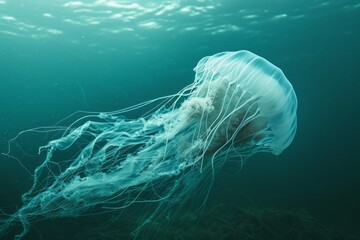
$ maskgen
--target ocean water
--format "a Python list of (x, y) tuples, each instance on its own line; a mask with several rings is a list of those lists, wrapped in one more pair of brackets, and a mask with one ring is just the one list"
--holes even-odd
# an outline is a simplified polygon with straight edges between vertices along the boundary
[[(163, 228), (163, 235), (156, 235), (157, 239), (360, 239), (360, 142), (359, 137), (360, 105), (360, 30), (360, 2), (356, 0), (300, 0), (296, 1), (268, 0), (208, 0), (146, 1), (106, 0), (62, 1), (0, 0), (0, 153), (0, 191), (0, 226), (8, 214), (13, 213), (22, 206), (21, 195), (31, 187), (34, 169), (42, 163), (42, 157), (29, 155), (47, 138), (34, 132), (16, 141), (16, 159), (7, 155), (10, 140), (23, 130), (44, 126), (52, 126), (78, 110), (106, 112), (121, 109), (145, 101), (177, 92), (194, 80), (193, 70), (200, 58), (224, 51), (249, 50), (267, 59), (282, 69), (294, 88), (298, 98), (298, 131), (292, 144), (279, 157), (264, 153), (252, 156), (239, 171), (223, 170), (217, 175), (206, 205), (199, 213), (178, 214), (172, 224), (154, 223), (140, 239), (152, 239), (151, 232)], [(96, 209), (84, 217), (72, 218), (36, 219), (25, 239), (131, 239), (130, 232), (142, 215), (121, 211), (98, 215)], [(14, 224), (2, 239), (13, 239), (14, 234), (21, 232), (21, 226)], [(124, 117), (136, 118), (136, 114)]]

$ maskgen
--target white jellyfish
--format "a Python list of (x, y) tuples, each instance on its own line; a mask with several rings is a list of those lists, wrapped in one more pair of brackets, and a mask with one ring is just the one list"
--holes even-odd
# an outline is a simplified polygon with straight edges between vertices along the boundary
[[(34, 172), (34, 183), (30, 190), (23, 195), (23, 206), (7, 218), (0, 220), (0, 235), (5, 234), (13, 224), (22, 223), (23, 230), (16, 238), (23, 238), (30, 229), (31, 222), (43, 218), (77, 216), (92, 211), (93, 206), (100, 206), (105, 209), (125, 209), (135, 203), (146, 204), (150, 201), (158, 206), (148, 215), (150, 219), (161, 213), (162, 208), (180, 202), (197, 193), (196, 188), (205, 182), (209, 190), (215, 174), (229, 159), (242, 162), (251, 155), (258, 152), (270, 152), (278, 155), (293, 141), (297, 125), (296, 113), (297, 107), (297, 99), (293, 88), (281, 70), (266, 60), (248, 51), (221, 52), (201, 59), (195, 68), (195, 81), (177, 94), (156, 99), (117, 111), (105, 113), (92, 113), (76, 121), (65, 130), (60, 138), (50, 141), (46, 146), (40, 147), (40, 151), (47, 151), (45, 160)], [(136, 109), (145, 111), (137, 120), (126, 119), (122, 116)], [(67, 153), (74, 150), (74, 145), (81, 149), (74, 154)], [(57, 169), (52, 171), (55, 162)], [(148, 112), (149, 106), (153, 106), (152, 110)], [(138, 230), (147, 224), (143, 223)], [(85, 119), (89, 120), (79, 125)]]

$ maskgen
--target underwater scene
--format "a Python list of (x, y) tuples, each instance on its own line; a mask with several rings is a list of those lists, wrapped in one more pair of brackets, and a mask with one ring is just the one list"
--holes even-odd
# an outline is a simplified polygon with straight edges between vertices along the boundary
[(79, 1), (57, 0), (0, 0), (0, 239), (33, 240), (118, 240), (188, 240), (360, 240), (360, 106), (360, 27), (360, 2), (356, 0), (146, 0), (87, 0)]

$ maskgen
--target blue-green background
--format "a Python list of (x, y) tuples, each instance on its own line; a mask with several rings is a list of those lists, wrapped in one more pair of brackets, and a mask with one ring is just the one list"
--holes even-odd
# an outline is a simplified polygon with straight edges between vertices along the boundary
[[(277, 0), (119, 1), (104, 0), (100, 1), (26, 0), (0, 0), (0, 152), (7, 152), (7, 141), (23, 130), (40, 126), (48, 126), (78, 110), (105, 111), (115, 110), (164, 95), (175, 93), (194, 80), (193, 68), (202, 57), (223, 51), (247, 49), (267, 59), (282, 69), (294, 87), (298, 97), (298, 132), (291, 146), (281, 155), (277, 157), (267, 154), (251, 157), (239, 174), (219, 173), (208, 204), (241, 199), (244, 193), (260, 206), (297, 208), (304, 209), (319, 218), (331, 227), (350, 234), (355, 234), (360, 225), (360, 80), (360, 2), (356, 0)], [(31, 177), (16, 160), (0, 156), (0, 208), (4, 209), (20, 203), (20, 196), (31, 183)]]

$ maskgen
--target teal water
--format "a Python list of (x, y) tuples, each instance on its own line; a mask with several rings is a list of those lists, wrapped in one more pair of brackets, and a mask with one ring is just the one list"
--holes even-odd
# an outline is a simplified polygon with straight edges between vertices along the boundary
[[(360, 51), (360, 2), (355, 0), (318, 1), (312, 0), (286, 1), (275, 0), (219, 1), (119, 1), (115, 0), (81, 1), (20, 1), (0, 0), (0, 152), (6, 153), (9, 140), (22, 130), (42, 126), (51, 126), (78, 110), (95, 111), (108, 111), (120, 109), (147, 100), (174, 93), (191, 83), (194, 78), (193, 68), (202, 57), (224, 51), (246, 49), (264, 57), (282, 69), (294, 87), (299, 101), (298, 118), (298, 132), (292, 145), (280, 156), (262, 154), (251, 157), (239, 173), (224, 171), (218, 175), (208, 203), (209, 207), (226, 203), (231, 209), (235, 203), (243, 207), (269, 208), (306, 211), (330, 229), (341, 233), (344, 239), (359, 239), (360, 218), (360, 156), (359, 152), (360, 88), (360, 65), (358, 58)], [(8, 214), (21, 206), (21, 195), (31, 186), (31, 175), (24, 167), (31, 172), (41, 161), (36, 158), (33, 163), (26, 158), (17, 160), (2, 155), (0, 163), (0, 210)], [(102, 221), (107, 222), (107, 218), (94, 217), (86, 220), (62, 219), (36, 223), (27, 239), (81, 239), (80, 233), (89, 225), (96, 229), (95, 222)], [(34, 143), (31, 137), (21, 142), (25, 149)], [(108, 238), (100, 237), (93, 239), (121, 239), (115, 233)], [(184, 239), (199, 239), (195, 232)], [(314, 236), (308, 239), (325, 239)]]

